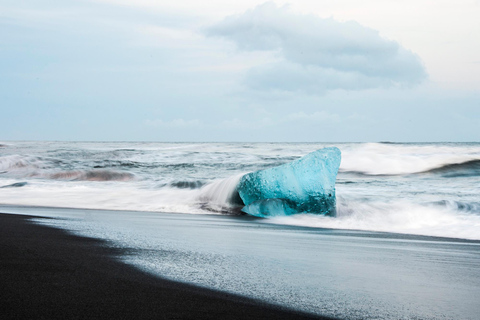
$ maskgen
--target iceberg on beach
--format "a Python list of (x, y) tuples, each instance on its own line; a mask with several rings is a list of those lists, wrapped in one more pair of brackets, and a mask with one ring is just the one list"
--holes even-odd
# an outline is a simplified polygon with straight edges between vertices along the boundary
[(297, 213), (312, 213), (324, 215), (335, 216), (336, 199), (335, 194), (335, 183), (341, 159), (341, 154), (339, 149), (335, 147), (329, 147), (311, 153), (290, 163), (275, 167), (246, 174), (240, 178), (237, 188), (238, 193), (244, 205), (242, 211), (248, 214), (260, 217), (289, 215)]

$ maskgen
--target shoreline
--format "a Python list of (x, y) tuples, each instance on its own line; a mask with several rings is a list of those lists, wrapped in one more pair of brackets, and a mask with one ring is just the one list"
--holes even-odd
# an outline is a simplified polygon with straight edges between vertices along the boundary
[(53, 319), (104, 319), (108, 318), (143, 319), (248, 319), (332, 319), (286, 309), (256, 300), (155, 277), (119, 261), (118, 257), (128, 254), (129, 249), (108, 247), (105, 240), (77, 236), (60, 229), (33, 223), (30, 219), (50, 219), (34, 216), (0, 213), (0, 254), (2, 258), (0, 266), (0, 292), (2, 319), (44, 318)]
[[(211, 213), (189, 213), (131, 210), (91, 208), (45, 206), (39, 205), (9, 204), (0, 204), (0, 214), (25, 216), (34, 219), (64, 219), (64, 212), (69, 212), (69, 218), (73, 212), (82, 220), (86, 212), (91, 213), (99, 212), (106, 213), (136, 213), (155, 215), (184, 215), (196, 217), (210, 217), (226, 219), (233, 218), (233, 219), (240, 218), (245, 220), (260, 221), (265, 218), (260, 218), (248, 215), (213, 214)], [(469, 243), (476, 244), (480, 243), (480, 239), (471, 239), (467, 238), (420, 234), (414, 233), (408, 233), (347, 228), (320, 227), (297, 224), (271, 223), (270, 226), (278, 226), (283, 228), (300, 229), (316, 231), (329, 231), (346, 235), (354, 235), (357, 237), (368, 237), (385, 238), (403, 240), (444, 242), (461, 243)], [(43, 212), (43, 214), (38, 213)]]

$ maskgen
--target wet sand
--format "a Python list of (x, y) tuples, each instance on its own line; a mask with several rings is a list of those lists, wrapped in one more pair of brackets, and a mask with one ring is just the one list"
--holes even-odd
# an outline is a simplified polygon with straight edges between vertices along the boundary
[(108, 246), (106, 241), (72, 235), (66, 231), (30, 222), (31, 218), (40, 219), (24, 215), (0, 214), (0, 313), (2, 319), (208, 319), (328, 319), (321, 317), (287, 310), (255, 300), (167, 280), (153, 276), (121, 262), (116, 258), (131, 254), (128, 249)]

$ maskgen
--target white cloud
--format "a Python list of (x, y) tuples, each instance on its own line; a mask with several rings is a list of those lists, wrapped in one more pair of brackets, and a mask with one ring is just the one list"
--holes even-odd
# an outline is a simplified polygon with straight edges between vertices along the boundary
[(299, 91), (314, 94), (336, 89), (357, 90), (382, 87), (415, 85), (425, 79), (426, 73), (419, 57), (393, 41), (381, 37), (377, 31), (363, 26), (353, 21), (339, 22), (331, 18), (323, 19), (317, 16), (293, 13), (287, 6), (278, 7), (271, 1), (239, 15), (230, 16), (205, 30), (207, 35), (220, 37), (233, 41), (241, 51), (267, 51), (276, 52), (281, 58), (279, 62), (254, 68), (247, 75), (246, 83), (249, 87), (262, 90), (267, 89), (286, 91)]

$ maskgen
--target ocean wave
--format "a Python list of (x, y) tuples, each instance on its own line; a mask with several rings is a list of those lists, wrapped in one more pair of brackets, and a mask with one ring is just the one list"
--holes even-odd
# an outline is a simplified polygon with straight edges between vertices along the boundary
[(445, 165), (435, 168), (422, 172), (423, 173), (427, 173), (440, 174), (445, 177), (459, 177), (476, 176), (480, 175), (480, 158), (475, 160), (469, 160), (464, 162), (458, 163), (445, 164)]
[[(39, 206), (48, 207), (61, 207), (85, 209), (114, 210), (124, 210), (150, 212), (161, 212), (197, 214), (216, 213), (202, 209), (201, 204), (197, 197), (201, 189), (157, 188), (144, 187), (143, 181), (133, 181), (129, 183), (123, 183), (117, 182), (105, 184), (101, 183), (89, 183), (79, 180), (75, 180), (65, 183), (61, 180), (45, 180), (41, 179), (30, 183), (28, 188), (4, 188), (0, 193), (0, 204), (5, 205)], [(15, 180), (5, 180), (6, 184), (15, 182)]]
[(9, 185), (0, 186), (0, 188), (15, 188), (22, 187), (28, 184), (27, 182), (16, 182), (18, 183), (7, 184)]
[(225, 179), (220, 179), (206, 185), (201, 189), (196, 197), (201, 209), (208, 211), (220, 213), (234, 213), (238, 211), (237, 208), (241, 202), (241, 200), (236, 189), (239, 181), (243, 174), (238, 174)]
[(480, 202), (467, 202), (448, 200), (440, 200), (442, 201), (437, 201), (432, 204), (434, 205), (447, 208), (449, 208), (448, 209), (460, 212), (472, 213), (476, 214), (480, 214)]
[(477, 145), (472, 146), (444, 145), (440, 146), (436, 145), (385, 144), (383, 143), (366, 143), (350, 148), (342, 149), (342, 161), (339, 172), (359, 175), (374, 176), (384, 176), (405, 175), (423, 173), (434, 173), (453, 176), (460, 175), (478, 175), (480, 171), (480, 147)]
[(192, 181), (182, 180), (180, 181), (174, 181), (169, 184), (169, 186), (176, 188), (183, 189), (198, 189), (204, 186), (206, 182), (198, 180)]
[(90, 171), (70, 171), (54, 173), (48, 176), (52, 179), (63, 180), (88, 181), (128, 181), (134, 179), (136, 175), (126, 172), (120, 172), (105, 170), (92, 170)]
[(33, 177), (39, 174), (38, 172), (47, 167), (43, 160), (38, 157), (32, 156), (10, 155), (0, 157), (0, 173), (5, 174), (12, 174), (17, 176), (26, 177)]
[(453, 238), (480, 240), (480, 215), (472, 214), (459, 210), (453, 205), (440, 206), (436, 205), (422, 205), (404, 201), (388, 202), (377, 202), (353, 201), (339, 197), (337, 204), (337, 217), (322, 216), (311, 214), (301, 214), (284, 217), (277, 217), (263, 220), (267, 223), (273, 223), (302, 226), (317, 228), (322, 228), (384, 232)]
[(134, 161), (122, 161), (116, 160), (118, 161), (108, 160), (103, 160), (101, 161), (95, 161), (93, 164), (93, 168), (98, 169), (110, 168), (114, 167), (127, 168), (138, 168), (142, 167), (142, 163), (141, 163)]
[(6, 156), (0, 157), (0, 171), (3, 171), (8, 172), (9, 170), (21, 168), (25, 168), (30, 166), (36, 168), (36, 166), (31, 163), (27, 158), (17, 155), (10, 155)]
[(392, 173), (377, 173), (357, 171), (351, 171), (341, 170), (342, 173), (346, 173), (361, 176), (386, 176), (407, 175), (430, 174), (437, 174), (442, 176), (446, 178), (465, 177), (476, 176), (480, 176), (480, 159), (475, 159), (473, 160), (467, 160), (463, 162), (457, 163), (448, 163), (422, 171), (414, 172)]
[(160, 165), (162, 166), (160, 167), (176, 169), (193, 168), (195, 165), (195, 163), (165, 163)]

